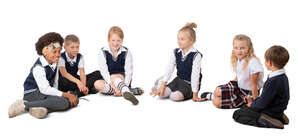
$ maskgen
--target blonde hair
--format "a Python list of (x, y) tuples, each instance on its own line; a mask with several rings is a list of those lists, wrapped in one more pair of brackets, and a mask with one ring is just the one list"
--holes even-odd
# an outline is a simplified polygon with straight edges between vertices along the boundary
[(80, 43), (80, 42), (79, 38), (75, 35), (73, 34), (69, 34), (71, 35), (67, 35), (65, 38), (65, 45), (67, 45), (67, 46), (71, 44), (69, 43)]
[(108, 33), (108, 40), (109, 40), (112, 34), (117, 34), (123, 41), (124, 36), (123, 32), (121, 28), (117, 26), (112, 26), (114, 27), (111, 27)]
[(188, 33), (190, 39), (194, 42), (196, 41), (196, 33), (194, 29), (195, 28), (197, 28), (197, 24), (193, 22), (192, 23), (188, 23), (178, 31), (180, 32), (184, 32)]
[[(245, 62), (244, 62), (242, 70), (244, 71), (246, 69), (251, 58), (256, 58), (259, 62), (259, 60), (256, 56), (254, 52), (254, 50), (252, 42), (250, 38), (250, 37), (247, 36), (243, 34), (239, 34), (234, 37), (233, 42), (234, 44), (234, 41), (246, 41), (247, 43), (248, 49), (248, 53), (245, 59)], [(237, 66), (237, 63), (238, 59), (234, 53), (234, 50), (232, 50), (231, 61), (232, 66), (233, 70), (235, 70)]]

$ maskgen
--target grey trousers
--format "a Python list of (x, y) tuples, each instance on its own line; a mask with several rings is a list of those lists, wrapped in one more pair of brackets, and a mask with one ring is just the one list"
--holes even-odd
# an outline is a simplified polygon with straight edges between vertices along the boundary
[(25, 104), (25, 108), (27, 111), (32, 107), (44, 107), (48, 109), (48, 112), (62, 111), (66, 110), (70, 108), (69, 105), (70, 105), (68, 100), (62, 97), (57, 96), (45, 95), (39, 92), (41, 91), (37, 90), (32, 92), (24, 95), (23, 99), (27, 101), (27, 102), (23, 103)]

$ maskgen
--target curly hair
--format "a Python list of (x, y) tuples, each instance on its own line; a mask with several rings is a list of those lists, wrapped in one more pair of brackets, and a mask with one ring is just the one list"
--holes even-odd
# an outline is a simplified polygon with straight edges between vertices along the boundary
[(62, 47), (64, 40), (60, 34), (55, 32), (50, 32), (48, 33), (47, 33), (39, 38), (35, 45), (36, 46), (36, 50), (38, 55), (42, 55), (42, 52), (43, 48), (52, 43), (58, 42)]

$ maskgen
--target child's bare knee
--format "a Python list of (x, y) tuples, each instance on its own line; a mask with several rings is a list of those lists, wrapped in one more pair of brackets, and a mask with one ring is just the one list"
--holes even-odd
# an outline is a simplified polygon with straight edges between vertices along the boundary
[(105, 84), (106, 84), (104, 80), (97, 80), (96, 82), (95, 80), (94, 87), (98, 90), (102, 90), (104, 88)]
[(220, 99), (218, 98), (214, 98), (212, 101), (213, 105), (218, 108), (222, 107), (221, 106)]
[(221, 91), (219, 87), (217, 87), (214, 92), (214, 97), (220, 97), (221, 95)]
[(175, 93), (171, 94), (170, 95), (170, 99), (174, 101), (182, 101), (184, 99), (183, 95), (179, 94), (173, 94)]

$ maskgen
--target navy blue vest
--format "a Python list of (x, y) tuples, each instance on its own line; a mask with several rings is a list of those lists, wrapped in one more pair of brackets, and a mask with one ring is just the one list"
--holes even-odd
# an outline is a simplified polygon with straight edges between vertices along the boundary
[[(104, 51), (102, 47), (102, 50), (106, 59), (106, 63), (108, 68), (109, 73), (112, 74), (120, 74), (120, 73), (124, 74), (125, 72), (124, 65), (125, 67), (125, 60), (127, 55), (127, 51), (123, 51), (116, 57), (118, 58), (114, 58), (111, 53), (108, 52), (110, 51), (105, 50)], [(127, 50), (128, 50), (125, 46), (124, 48)]]
[[(72, 64), (71, 63), (67, 61), (66, 53), (64, 51), (62, 54), (61, 52), (61, 56), (65, 61), (65, 67), (68, 73), (75, 77), (76, 77), (79, 69), (78, 66), (81, 56), (81, 55), (79, 52), (77, 55), (76, 62)], [(61, 77), (61, 74), (60, 75)]]
[[(42, 64), (39, 58), (37, 60), (31, 68), (30, 72), (24, 83), (24, 93), (30, 92), (31, 91), (35, 91), (33, 90), (38, 89), (37, 83), (36, 82), (33, 76), (33, 75), (32, 71), (34, 67), (38, 65), (42, 66)], [(52, 85), (53, 87), (56, 72), (57, 70), (57, 68), (55, 68), (54, 72), (51, 67), (48, 65), (44, 67), (44, 69), (46, 73), (46, 78), (48, 81), (51, 87)]]
[[(198, 52), (191, 52), (186, 56), (183, 59), (182, 57), (182, 53), (180, 50), (178, 53), (179, 48), (176, 48), (174, 51), (175, 56), (176, 60), (177, 76), (178, 77), (186, 81), (191, 82), (191, 77), (193, 62), (196, 55), (201, 55), (202, 58), (202, 54), (201, 53), (197, 51)], [(202, 75), (200, 70), (200, 80), (201, 82)]]

